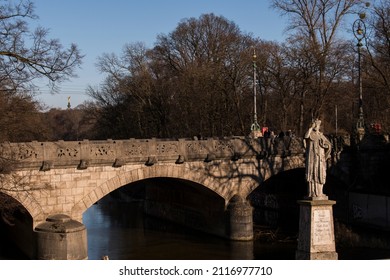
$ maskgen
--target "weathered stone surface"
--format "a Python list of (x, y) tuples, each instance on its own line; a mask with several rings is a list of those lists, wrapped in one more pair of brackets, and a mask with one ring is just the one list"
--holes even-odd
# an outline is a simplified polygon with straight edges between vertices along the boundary
[(247, 200), (238, 195), (234, 195), (229, 202), (226, 212), (227, 216), (226, 231), (226, 236), (232, 240), (245, 241), (253, 239), (253, 209), (250, 204)]
[(58, 214), (47, 218), (45, 222), (39, 225), (35, 228), (36, 242), (36, 259), (53, 260), (80, 260), (88, 258), (87, 247), (87, 238), (85, 226), (79, 222), (72, 220), (68, 215)]
[(296, 253), (296, 259), (337, 259), (337, 255), (335, 245), (333, 213), (332, 208), (336, 201), (326, 200), (299, 200), (300, 208), (299, 233), (298, 240), (298, 247)]
[[(43, 224), (48, 223), (45, 219), (51, 215), (61, 213), (78, 222), (82, 222), (82, 214), (93, 204), (109, 193), (125, 185), (148, 178), (175, 178), (189, 181), (201, 185), (219, 195), (229, 207), (230, 235), (233, 239), (246, 240), (253, 238), (253, 231), (251, 217), (251, 209), (246, 202), (239, 203), (230, 200), (236, 195), (244, 199), (264, 181), (282, 171), (304, 167), (303, 149), (297, 145), (295, 149), (284, 146), (292, 141), (279, 141), (278, 151), (271, 151), (272, 145), (265, 145), (263, 139), (248, 139), (240, 137), (225, 139), (188, 140), (170, 141), (154, 139), (142, 140), (72, 141), (17, 143), (8, 143), (0, 146), (0, 155), (17, 160), (17, 164), (11, 174), (4, 176), (2, 192), (12, 196), (24, 206), (32, 217), (34, 229), (38, 229), (42, 244), (53, 242), (59, 246), (59, 233), (39, 230)], [(66, 238), (84, 240), (82, 229), (79, 233), (71, 234)], [(58, 258), (77, 258), (62, 255)], [(48, 257), (41, 258), (51, 258), (49, 253), (45, 252)], [(42, 250), (46, 250), (43, 245)]]
[[(28, 176), (25, 184), (10, 187), (10, 189), (20, 188), (20, 192), (9, 192), (9, 194), (22, 203), (31, 214), (34, 208), (34, 225), (44, 222), (36, 217), (46, 217), (52, 214), (53, 206), (62, 206), (54, 209), (69, 209), (70, 202), (74, 205), (70, 212), (64, 212), (72, 218), (73, 209), (84, 211), (91, 205), (107, 194), (122, 186), (139, 180), (156, 177), (165, 177), (186, 179), (200, 184), (220, 195), (227, 201), (235, 194), (245, 197), (263, 181), (278, 172), (303, 166), (303, 160), (299, 160), (295, 157), (291, 157), (291, 164), (281, 163), (289, 160), (280, 158), (266, 159), (259, 162), (255, 159), (246, 158), (235, 161), (227, 160), (219, 160), (212, 163), (196, 162), (185, 162), (179, 165), (174, 162), (170, 163), (158, 163), (154, 166), (147, 166), (143, 164), (127, 164), (119, 168), (108, 166), (91, 166), (87, 169), (81, 171), (74, 168), (55, 169), (55, 172), (47, 173), (36, 170), (32, 170)], [(16, 171), (15, 176), (25, 177), (24, 171)], [(29, 186), (29, 191), (24, 193), (25, 186)], [(45, 182), (41, 183), (42, 175)], [(260, 163), (263, 168), (258, 168)]]
[(308, 186), (308, 192), (307, 196), (310, 198), (314, 197), (317, 198), (321, 198), (325, 199), (323, 192), (323, 187), (325, 183), (326, 179), (327, 165), (327, 161), (331, 155), (332, 145), (330, 141), (326, 138), (320, 130), (321, 121), (317, 119), (313, 121), (311, 126), (306, 133), (304, 137), (305, 141), (306, 155), (306, 169), (305, 176)]

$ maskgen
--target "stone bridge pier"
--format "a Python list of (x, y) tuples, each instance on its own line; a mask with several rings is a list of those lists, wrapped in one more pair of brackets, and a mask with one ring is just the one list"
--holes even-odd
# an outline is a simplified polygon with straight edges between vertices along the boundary
[(88, 258), (87, 241), (87, 231), (85, 226), (80, 222), (73, 220), (68, 216), (64, 214), (56, 214), (48, 217), (45, 222), (42, 223), (37, 226), (34, 231), (35, 239), (35, 259), (54, 260), (82, 260)]
[(246, 197), (262, 183), (261, 182), (280, 172), (305, 166), (300, 138), (289, 142), (289, 147), (284, 146), (284, 142), (277, 143), (270, 149), (260, 139), (232, 138), (233, 139), (177, 140), (159, 140), (155, 139), (139, 140), (119, 140), (67, 142), (63, 141), (53, 142), (9, 143), (1, 145), (0, 153), (2, 157), (13, 159), (16, 163), (13, 169), (1, 178), (2, 185), (0, 191), (18, 201), (32, 217), (33, 248), (27, 255), (34, 259), (88, 259), (87, 230), (82, 221), (82, 214), (95, 203), (108, 194), (124, 186), (150, 179), (158, 180), (164, 178), (189, 182), (207, 190), (224, 202), (219, 210), (223, 215), (222, 227), (212, 233), (229, 239), (245, 241), (253, 239), (253, 231), (252, 208)]

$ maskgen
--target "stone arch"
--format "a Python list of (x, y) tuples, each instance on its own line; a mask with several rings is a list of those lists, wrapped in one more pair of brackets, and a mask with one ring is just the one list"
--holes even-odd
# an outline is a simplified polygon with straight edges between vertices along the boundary
[(28, 191), (10, 192), (5, 191), (1, 192), (11, 197), (17, 201), (25, 208), (32, 218), (33, 222), (33, 229), (38, 224), (43, 221), (44, 221), (45, 218), (43, 210), (41, 206), (31, 194), (30, 195)]
[(248, 196), (260, 185), (264, 182), (276, 175), (282, 172), (306, 167), (305, 166), (305, 160), (303, 156), (297, 155), (293, 155), (285, 158), (279, 156), (271, 157), (261, 160), (258, 167), (259, 171), (259, 177), (257, 181), (249, 187), (246, 195)]
[(333, 165), (329, 170), (328, 174), (336, 178), (341, 182), (347, 186), (348, 186), (352, 184), (351, 179), (351, 177), (347, 170), (344, 169), (336, 164), (337, 165)]
[[(288, 186), (293, 185), (293, 187), (297, 187), (297, 184), (299, 184), (299, 188), (302, 184), (302, 189), (306, 189), (305, 172), (304, 167), (298, 166), (294, 168), (282, 170), (268, 177), (264, 181), (260, 182), (260, 185), (255, 189), (253, 189), (250, 195), (254, 192), (259, 190), (263, 188), (267, 188), (261, 191), (267, 192), (271, 192), (290, 191), (290, 187)], [(270, 184), (274, 181), (278, 181), (279, 183), (278, 185)]]
[(285, 172), (286, 171), (305, 167), (305, 159), (301, 156), (291, 156), (286, 158), (280, 157), (275, 157), (272, 165), (270, 164), (266, 164), (265, 167), (267, 169), (264, 173), (265, 175), (263, 181), (265, 181), (281, 172)]
[[(203, 186), (211, 190), (223, 198), (227, 203), (234, 194), (226, 191), (227, 188), (220, 188), (221, 182), (219, 179), (198, 168), (193, 168), (188, 164), (158, 164), (151, 166), (142, 166), (138, 168), (127, 171), (120, 172), (118, 175), (106, 181), (97, 187), (92, 191), (86, 195), (78, 202), (74, 206), (71, 211), (73, 218), (81, 221), (82, 213), (92, 205), (106, 195), (123, 186), (134, 182), (146, 179), (159, 177), (176, 178), (182, 179), (194, 182)], [(252, 189), (256, 182), (248, 180), (244, 182), (242, 187), (246, 189)]]
[(304, 198), (306, 191), (305, 171), (304, 167), (299, 167), (280, 171), (272, 176), (270, 176), (249, 194), (247, 198), (254, 210), (254, 219), (255, 223), (263, 224), (271, 227), (296, 231), (299, 218), (299, 206), (297, 201)]

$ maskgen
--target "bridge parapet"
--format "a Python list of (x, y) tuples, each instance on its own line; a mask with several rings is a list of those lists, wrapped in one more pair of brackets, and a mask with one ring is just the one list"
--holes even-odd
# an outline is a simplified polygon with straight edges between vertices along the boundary
[(303, 154), (302, 142), (300, 138), (277, 138), (272, 141), (268, 138), (253, 139), (242, 137), (234, 137), (230, 138), (211, 138), (198, 140), (188, 139), (173, 140), (169, 139), (135, 139), (94, 141), (90, 140), (74, 141), (41, 142), (7, 143), (0, 144), (0, 158), (14, 160), (18, 169), (38, 169), (45, 171), (55, 168), (72, 167), (77, 166), (78, 169), (85, 169), (89, 166), (104, 165), (111, 165), (115, 167), (119, 167), (127, 163), (137, 162), (152, 165), (158, 161), (173, 161), (179, 164), (185, 161), (209, 161), (229, 158), (233, 160), (246, 157), (256, 157), (263, 158), (267, 156), (299, 154)]

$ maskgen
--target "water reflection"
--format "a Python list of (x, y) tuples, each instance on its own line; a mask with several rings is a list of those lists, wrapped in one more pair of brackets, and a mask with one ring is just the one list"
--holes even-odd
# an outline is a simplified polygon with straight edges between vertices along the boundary
[[(129, 203), (114, 201), (108, 201), (104, 199), (86, 211), (83, 217), (83, 221), (87, 228), (88, 240), (88, 251), (89, 259), (94, 260), (100, 259), (107, 254), (111, 259), (160, 260), (171, 259), (186, 260), (197, 259), (201, 260), (214, 259), (223, 260), (234, 259), (295, 260), (296, 243), (291, 238), (274, 242), (270, 241), (266, 234), (257, 232), (262, 237), (253, 242), (235, 242), (189, 230), (179, 226), (143, 215), (142, 204), (138, 202)], [(388, 247), (378, 248), (367, 248), (365, 243), (361, 243), (361, 247), (342, 246), (337, 243), (337, 250), (340, 260), (357, 260), (390, 259), (390, 251)], [(0, 235), (2, 242), (0, 242), (0, 260), (18, 260), (27, 258), (12, 242), (10, 238), (6, 236), (4, 225), (0, 224)], [(373, 239), (378, 236), (371, 233)]]
[[(265, 238), (266, 234), (262, 233), (263, 237), (252, 242), (235, 242), (184, 228), (180, 226), (144, 215), (141, 202), (122, 202), (104, 199), (86, 211), (83, 217), (83, 221), (87, 228), (88, 240), (88, 254), (90, 260), (99, 260), (106, 254), (110, 259), (159, 260), (190, 260), (194, 259), (201, 260), (222, 260), (237, 259), (244, 260), (248, 259), (265, 260), (295, 260), (296, 240), (292, 237), (273, 242)], [(389, 258), (390, 250), (375, 248), (338, 247), (337, 251), (340, 259), (356, 260), (361, 259), (378, 259)]]
[(148, 216), (144, 216), (142, 212), (142, 203), (136, 202), (131, 203), (117, 202), (103, 202), (94, 205), (86, 211), (83, 217), (83, 221), (87, 228), (88, 232), (88, 251), (89, 259), (101, 259), (102, 255), (107, 255), (112, 259), (180, 259), (184, 260), (197, 259), (253, 259), (253, 242), (233, 242), (187, 229), (171, 223), (162, 221)]

